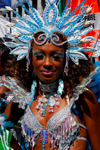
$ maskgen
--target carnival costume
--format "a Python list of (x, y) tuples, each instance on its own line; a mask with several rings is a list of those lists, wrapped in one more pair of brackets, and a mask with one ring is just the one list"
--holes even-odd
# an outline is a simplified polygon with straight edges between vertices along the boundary
[[(91, 11), (91, 7), (84, 6), (85, 0), (83, 0), (79, 6), (71, 13), (71, 1), (69, 0), (65, 8), (61, 17), (59, 18), (58, 14), (58, 10), (56, 4), (57, 0), (45, 0), (46, 4), (44, 11), (44, 21), (40, 16), (37, 10), (33, 8), (30, 4), (28, 0), (26, 1), (31, 10), (33, 14), (33, 16), (19, 0), (17, 0), (19, 3), (27, 13), (23, 19), (16, 11), (9, 7), (5, 7), (10, 11), (11, 11), (17, 15), (21, 19), (16, 21), (18, 23), (10, 23), (6, 25), (10, 27), (15, 31), (11, 34), (6, 34), (11, 38), (18, 39), (20, 43), (8, 42), (4, 43), (9, 47), (17, 47), (11, 51), (11, 54), (18, 55), (17, 60), (22, 60), (25, 56), (27, 59), (27, 71), (30, 62), (29, 57), (30, 47), (29, 43), (32, 38), (37, 45), (44, 45), (47, 41), (51, 41), (55, 46), (61, 46), (66, 43), (69, 43), (69, 47), (66, 51), (66, 62), (64, 70), (65, 73), (68, 74), (68, 63), (69, 57), (77, 66), (79, 63), (79, 59), (87, 60), (87, 57), (82, 53), (85, 52), (92, 51), (95, 56), (97, 53), (97, 49), (93, 47), (82, 47), (81, 43), (86, 43), (92, 41), (94, 38), (91, 36), (84, 36), (90, 31), (94, 29), (89, 26), (90, 22), (85, 22), (83, 19), (84, 16)], [(40, 137), (40, 142), (42, 142), (42, 150), (46, 149), (45, 148), (45, 143), (48, 142), (48, 137), (49, 135), (51, 140), (50, 145), (52, 147), (59, 148), (59, 150), (68, 150), (70, 146), (74, 141), (79, 139), (87, 141), (84, 137), (80, 137), (79, 130), (80, 132), (80, 127), (86, 129), (86, 127), (80, 124), (74, 114), (75, 108), (75, 101), (78, 100), (80, 94), (82, 94), (86, 89), (86, 87), (91, 80), (91, 77), (96, 73), (96, 69), (95, 71), (91, 72), (89, 76), (83, 80), (84, 81), (73, 90), (73, 94), (70, 103), (68, 95), (66, 95), (66, 100), (69, 105), (66, 106), (52, 117), (47, 123), (47, 129), (44, 129), (42, 125), (38, 121), (32, 112), (30, 106), (36, 95), (36, 90), (37, 84), (35, 80), (33, 82), (31, 88), (31, 93), (26, 92), (24, 89), (17, 85), (14, 79), (7, 77), (5, 85), (13, 91), (14, 99), (13, 97), (12, 102), (16, 102), (19, 103), (19, 108), (25, 109), (25, 113), (23, 117), (22, 124), (22, 134), (25, 138), (28, 143), (28, 146), (32, 148), (36, 145), (38, 137)], [(43, 117), (45, 116), (45, 111), (47, 106), (49, 106), (49, 112), (52, 113), (54, 106), (59, 107), (58, 97), (61, 97), (64, 87), (63, 79), (59, 79), (59, 81), (46, 85), (46, 86), (39, 81), (39, 86), (42, 92), (43, 93), (48, 92), (51, 94), (46, 96), (44, 93), (42, 97), (40, 97), (39, 102), (36, 108)], [(61, 42), (60, 40), (59, 33), (65, 37), (65, 41)], [(73, 15), (78, 8), (82, 8), (81, 9), (78, 15)], [(35, 55), (34, 51), (33, 53), (34, 57)], [(64, 57), (62, 53), (61, 57)]]

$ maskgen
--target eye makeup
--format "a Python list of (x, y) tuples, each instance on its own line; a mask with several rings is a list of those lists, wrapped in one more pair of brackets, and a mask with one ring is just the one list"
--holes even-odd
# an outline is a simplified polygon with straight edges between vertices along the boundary
[(33, 54), (36, 58), (38, 60), (46, 59), (46, 57), (41, 53), (36, 53), (34, 54)]
[(39, 52), (33, 51), (33, 55), (35, 56), (37, 60), (41, 60), (46, 58), (44, 54), (41, 52)]
[[(58, 51), (56, 52), (54, 52), (49, 55), (51, 55), (50, 58), (52, 60), (58, 61), (60, 59), (64, 57), (64, 53), (62, 51), (62, 53)], [(38, 51), (33, 51), (33, 54), (36, 58), (38, 60), (46, 59), (46, 55), (45, 57), (46, 54), (44, 52)]]
[(54, 54), (50, 57), (51, 61), (53, 59), (57, 61), (58, 60), (64, 57), (64, 54), (63, 53), (59, 54), (61, 53), (57, 54), (59, 53), (55, 54)]

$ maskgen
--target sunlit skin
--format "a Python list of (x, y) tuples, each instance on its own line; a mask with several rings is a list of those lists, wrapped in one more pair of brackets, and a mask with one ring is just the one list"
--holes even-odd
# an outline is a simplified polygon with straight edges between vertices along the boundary
[(49, 83), (54, 81), (58, 79), (62, 72), (64, 67), (64, 51), (62, 47), (58, 47), (52, 44), (53, 43), (47, 43), (41, 46), (37, 45), (34, 42), (34, 48), (33, 46), (32, 53), (33, 53), (32, 58), (33, 68), (35, 73), (41, 81), (45, 83)]

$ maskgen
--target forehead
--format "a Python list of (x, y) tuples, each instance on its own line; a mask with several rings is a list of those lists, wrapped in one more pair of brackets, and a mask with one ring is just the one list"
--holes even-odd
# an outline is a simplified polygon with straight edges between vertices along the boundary
[(60, 46), (60, 47), (55, 45), (50, 42), (51, 43), (47, 42), (45, 44), (40, 46), (34, 43), (32, 49), (34, 51), (38, 50), (43, 51), (46, 53), (52, 52), (55, 51), (59, 51), (63, 52), (64, 50), (64, 48)]

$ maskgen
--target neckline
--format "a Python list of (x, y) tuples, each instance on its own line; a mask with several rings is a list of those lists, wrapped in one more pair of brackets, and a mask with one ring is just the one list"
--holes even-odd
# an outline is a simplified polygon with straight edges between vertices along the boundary
[[(69, 104), (65, 106), (59, 111), (52, 116), (48, 121), (46, 125), (48, 127), (49, 122), (57, 115), (63, 111), (65, 108), (66, 110), (68, 106), (70, 110), (70, 107), (71, 109), (72, 103), (71, 101)], [(34, 114), (31, 109), (29, 105), (28, 108), (29, 106), (29, 110), (31, 113), (35, 118), (40, 126), (43, 128), (43, 127)]]

